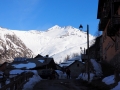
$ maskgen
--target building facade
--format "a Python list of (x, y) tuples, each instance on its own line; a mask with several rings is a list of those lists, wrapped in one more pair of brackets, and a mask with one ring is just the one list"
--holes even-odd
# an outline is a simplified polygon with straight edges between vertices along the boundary
[(97, 19), (101, 20), (99, 22), (99, 31), (102, 31), (102, 56), (103, 54), (102, 59), (105, 61), (109, 63), (116, 69), (120, 69), (120, 0), (99, 0), (98, 5), (98, 10)]
[(76, 59), (73, 63), (66, 67), (67, 68), (69, 68), (71, 72), (71, 76), (72, 78), (76, 78), (82, 73), (83, 73), (84, 70), (85, 72), (85, 66), (81, 61), (77, 60)]

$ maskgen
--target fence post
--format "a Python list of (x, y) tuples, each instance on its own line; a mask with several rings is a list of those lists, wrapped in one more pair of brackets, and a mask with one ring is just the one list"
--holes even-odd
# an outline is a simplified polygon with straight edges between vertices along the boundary
[[(14, 90), (21, 90), (22, 86), (23, 88), (24, 83), (28, 81), (30, 77), (31, 78), (33, 75), (34, 74), (29, 72), (27, 73), (23, 73), (25, 74), (18, 75), (12, 78), (10, 78), (10, 83), (6, 85), (5, 84), (6, 80), (5, 76), (3, 79), (2, 77), (2, 81), (1, 85), (2, 85), (0, 90), (7, 90), (5, 89)], [(2, 88), (2, 86), (3, 86), (3, 87)]]
[(17, 90), (18, 86), (18, 81), (17, 80), (19, 76), (19, 75), (15, 77), (15, 90)]
[(5, 84), (6, 86), (6, 79), (7, 78), (3, 77), (1, 82), (1, 86), (2, 88)]
[(10, 78), (10, 83), (12, 83), (11, 87), (10, 85), (10, 90), (14, 90), (14, 77), (12, 78)]

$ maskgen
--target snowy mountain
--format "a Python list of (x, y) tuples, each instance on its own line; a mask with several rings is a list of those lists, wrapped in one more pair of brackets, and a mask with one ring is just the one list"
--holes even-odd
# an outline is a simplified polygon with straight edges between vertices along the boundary
[[(78, 54), (80, 55), (83, 50), (87, 47), (86, 40), (87, 42), (87, 36), (86, 32), (82, 31), (81, 31), (78, 29), (71, 26), (61, 27), (57, 25), (54, 26), (45, 31), (31, 30), (27, 31), (13, 30), (9, 30), (7, 31), (17, 34), (15, 35), (21, 39), (21, 40), (35, 55), (40, 54), (44, 56), (46, 55), (50, 55), (49, 56), (54, 58), (55, 62), (60, 63), (58, 62), (63, 62), (64, 60), (68, 55), (72, 57), (73, 54)], [(91, 35), (89, 35), (90, 45), (93, 44), (93, 40), (95, 37)]]
[[(44, 55), (42, 56), (48, 55), (51, 57), (53, 57), (56, 63), (63, 62), (64, 60), (68, 55), (72, 57), (74, 54), (80, 55), (81, 53), (87, 45), (86, 40), (87, 42), (87, 36), (86, 32), (80, 30), (71, 26), (61, 27), (57, 25), (54, 26), (45, 31), (35, 30), (24, 31), (16, 30), (12, 30), (4, 28), (0, 28), (0, 46), (1, 44), (0, 48), (1, 52), (0, 53), (3, 54), (7, 51), (7, 56), (4, 55), (7, 59), (8, 60), (12, 59), (12, 61), (14, 57), (31, 57), (33, 54), (34, 56), (38, 54)], [(91, 35), (89, 35), (90, 44), (91, 46), (94, 42), (94, 40), (93, 40), (95, 37)], [(3, 60), (2, 63), (4, 60), (4, 59), (0, 59)]]
[(33, 54), (31, 50), (27, 48), (23, 42), (11, 31), (8, 30), (4, 28), (0, 28), (0, 63), (2, 63), (6, 61), (9, 62), (13, 61), (13, 58), (18, 57), (32, 57)]

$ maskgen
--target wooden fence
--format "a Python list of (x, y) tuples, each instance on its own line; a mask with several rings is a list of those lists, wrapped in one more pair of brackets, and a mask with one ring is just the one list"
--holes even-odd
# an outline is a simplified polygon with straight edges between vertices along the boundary
[(22, 90), (23, 86), (29, 79), (30, 78), (34, 75), (33, 74), (32, 72), (27, 72), (29, 73), (23, 73), (12, 78), (9, 78), (9, 82), (10, 83), (6, 84), (6, 81), (4, 77), (0, 82), (1, 86), (0, 90)]

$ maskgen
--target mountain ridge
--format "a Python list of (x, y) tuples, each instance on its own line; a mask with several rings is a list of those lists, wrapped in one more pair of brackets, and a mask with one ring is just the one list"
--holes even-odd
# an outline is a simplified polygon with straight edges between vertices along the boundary
[[(80, 55), (80, 54), (83, 50), (83, 49), (87, 47), (86, 43), (87, 41), (87, 36), (86, 32), (80, 30), (71, 26), (67, 26), (61, 27), (57, 25), (54, 26), (45, 31), (33, 30), (24, 31), (16, 30), (8, 30), (12, 32), (16, 35), (16, 36), (20, 38), (21, 40), (27, 47), (28, 48), (36, 55), (39, 54), (44, 55), (42, 56), (49, 55), (51, 57), (53, 57), (56, 63), (57, 63), (64, 61), (64, 58), (68, 55), (72, 56), (72, 54), (77, 53)], [(91, 41), (93, 42), (89, 44), (91, 45), (93, 43), (95, 42), (93, 40), (95, 37), (89, 34), (90, 43)], [(82, 49), (79, 48), (82, 47)]]
[(22, 39), (20, 39), (12, 32), (6, 29), (4, 29), (0, 28), (0, 64), (6, 62), (12, 62), (13, 61), (15, 57), (32, 57), (33, 54), (31, 50), (27, 48), (25, 44), (20, 40)]
[[(87, 40), (87, 36), (86, 32), (80, 30), (71, 26), (59, 27), (61, 26), (56, 25), (52, 27), (45, 31), (39, 31), (40, 33), (36, 35), (37, 34), (29, 34), (31, 33), (24, 35), (29, 37), (22, 37), (16, 33), (26, 45), (29, 48), (37, 55), (38, 54), (44, 55), (42, 56), (48, 55), (54, 58), (57, 63), (61, 60), (62, 62), (66, 56), (69, 55), (71, 56), (72, 53), (78, 53), (80, 54), (81, 50), (80, 52), (80, 47), (86, 48), (87, 46), (86, 44)], [(95, 37), (91, 35), (89, 35), (90, 41), (92, 41)], [(29, 38), (29, 44), (25, 39), (25, 38)], [(31, 42), (33, 45), (32, 47), (30, 44)], [(32, 43), (33, 41), (34, 43), (34, 44)], [(39, 48), (34, 48), (37, 47)], [(65, 56), (63, 55), (66, 54)], [(36, 47), (33, 47), (34, 46)], [(74, 49), (76, 50), (73, 50)]]

